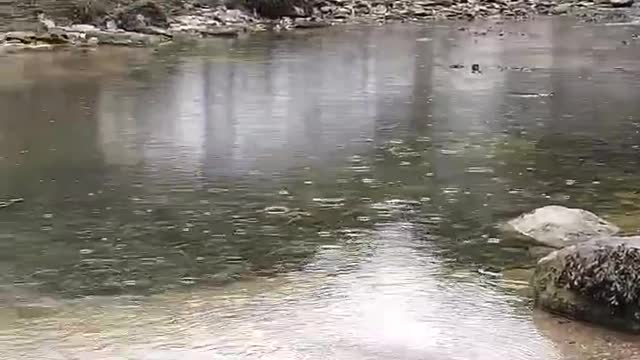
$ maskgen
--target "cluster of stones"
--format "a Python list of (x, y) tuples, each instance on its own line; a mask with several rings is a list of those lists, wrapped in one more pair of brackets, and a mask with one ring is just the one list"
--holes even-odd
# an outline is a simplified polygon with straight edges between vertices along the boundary
[(588, 211), (579, 209), (571, 209), (559, 206), (547, 206), (522, 215), (501, 226), (504, 239), (522, 242), (528, 246), (547, 249), (545, 256), (538, 260), (531, 281), (534, 299), (537, 305), (544, 309), (573, 318), (600, 324), (627, 331), (640, 332), (640, 236), (620, 236), (618, 227)]

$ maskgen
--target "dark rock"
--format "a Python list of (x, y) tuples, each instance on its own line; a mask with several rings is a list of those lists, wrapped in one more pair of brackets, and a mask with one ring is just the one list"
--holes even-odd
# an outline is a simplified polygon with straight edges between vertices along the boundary
[(246, 4), (249, 8), (254, 10), (258, 15), (269, 18), (294, 17), (303, 17), (311, 14), (311, 2), (306, 0), (246, 0)]
[(479, 64), (472, 64), (472, 69), (471, 67), (472, 73), (481, 73), (480, 66)]
[(36, 36), (35, 32), (21, 31), (16, 31), (14, 32), (9, 32), (5, 34), (5, 41), (8, 42), (12, 41), (21, 43), (26, 44), (32, 43), (36, 41)]
[(229, 37), (234, 38), (239, 36), (242, 31), (242, 29), (238, 28), (232, 28), (226, 27), (228, 28), (213, 28), (201, 31), (202, 36), (217, 37)]
[(449, 68), (454, 69), (460, 69), (464, 68), (464, 65), (462, 64), (453, 64), (449, 65)]
[(153, 0), (139, 0), (130, 5), (127, 6), (117, 12), (116, 17), (119, 27), (128, 31), (145, 32), (149, 27), (164, 28), (168, 28), (168, 18), (164, 9)]
[(88, 24), (100, 24), (108, 17), (109, 9), (107, 1), (101, 0), (79, 0), (75, 2), (72, 20), (76, 22)]
[(307, 20), (303, 21), (298, 21), (294, 22), (294, 26), (295, 28), (306, 29), (311, 29), (322, 28), (331, 26), (331, 23), (323, 21), (316, 21)]
[(609, 0), (609, 4), (610, 3), (612, 7), (629, 7), (633, 5), (634, 1), (635, 0)]
[(625, 331), (640, 332), (640, 237), (612, 237), (592, 240), (555, 251), (539, 261), (532, 279), (533, 294), (536, 304), (546, 310), (569, 317), (608, 326)]
[(60, 45), (61, 44), (66, 44), (70, 43), (70, 37), (65, 31), (58, 29), (52, 28), (54, 29), (49, 29), (48, 33), (40, 34), (36, 35), (36, 41), (39, 42), (55, 45), (56, 44)]

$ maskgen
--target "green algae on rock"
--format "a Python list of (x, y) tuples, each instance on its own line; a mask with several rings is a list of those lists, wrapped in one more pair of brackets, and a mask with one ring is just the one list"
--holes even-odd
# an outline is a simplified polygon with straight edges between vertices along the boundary
[(640, 332), (640, 286), (637, 282), (640, 278), (640, 237), (611, 237), (592, 240), (555, 251), (539, 261), (532, 280), (533, 291), (536, 304), (546, 310), (576, 319), (587, 321), (625, 331)]

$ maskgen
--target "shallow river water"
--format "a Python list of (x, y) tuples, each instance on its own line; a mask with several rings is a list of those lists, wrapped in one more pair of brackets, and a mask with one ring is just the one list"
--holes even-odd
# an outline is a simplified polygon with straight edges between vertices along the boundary
[[(2, 359), (418, 359), (427, 360), (640, 359), (640, 338), (558, 318), (532, 309), (524, 268), (534, 264), (525, 250), (500, 241), (493, 226), (519, 213), (552, 203), (589, 209), (618, 223), (630, 234), (640, 230), (640, 61), (639, 26), (586, 25), (559, 19), (532, 22), (447, 24), (341, 28), (164, 46), (156, 50), (126, 49), (12, 54), (0, 58), (0, 284), (0, 352)], [(482, 73), (470, 71), (476, 62)]]

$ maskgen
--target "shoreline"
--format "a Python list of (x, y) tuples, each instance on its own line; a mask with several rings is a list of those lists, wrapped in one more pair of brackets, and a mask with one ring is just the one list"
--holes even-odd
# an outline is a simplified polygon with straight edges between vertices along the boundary
[[(427, 23), (435, 21), (513, 20), (518, 21), (530, 20), (538, 16), (570, 16), (581, 18), (586, 22), (633, 22), (637, 17), (639, 9), (627, 0), (609, 0), (605, 3), (588, 1), (565, 3), (553, 1), (514, 1), (494, 0), (490, 2), (454, 2), (450, 0), (426, 0), (416, 1), (404, 0), (383, 3), (378, 0), (327, 0), (316, 3), (306, 15), (284, 16), (273, 19), (258, 16), (246, 9), (234, 9), (224, 6), (186, 6), (173, 14), (165, 14), (153, 0), (142, 0), (142, 6), (118, 10), (119, 21), (107, 20), (101, 25), (78, 23), (65, 19), (61, 22), (69, 24), (60, 26), (41, 12), (32, 24), (33, 30), (23, 31), (11, 31), (0, 33), (0, 54), (26, 50), (50, 50), (63, 47), (91, 48), (103, 45), (137, 47), (152, 47), (171, 42), (177, 39), (194, 39), (212, 37), (235, 38), (266, 31), (287, 31), (359, 24), (380, 25), (391, 23)], [(621, 1), (627, 1), (624, 7), (613, 5)], [(117, 17), (108, 15), (107, 19)]]

